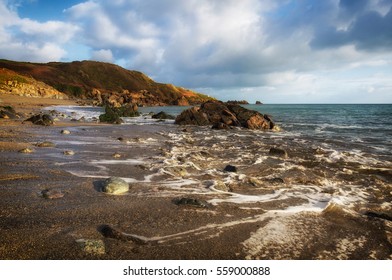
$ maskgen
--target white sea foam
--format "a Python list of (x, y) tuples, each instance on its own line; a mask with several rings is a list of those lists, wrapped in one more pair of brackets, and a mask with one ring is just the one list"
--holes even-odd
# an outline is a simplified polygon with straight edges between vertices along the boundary
[(46, 107), (45, 110), (55, 110), (59, 112), (60, 113), (67, 115), (68, 117), (77, 119), (84, 118), (87, 120), (91, 120), (94, 118), (99, 118), (99, 115), (104, 113), (103, 108), (90, 106), (53, 106), (49, 107)]
[(146, 162), (145, 160), (141, 159), (126, 159), (124, 160), (93, 160), (89, 162), (89, 164), (96, 165), (115, 165), (119, 164), (126, 165), (134, 165), (145, 164)]

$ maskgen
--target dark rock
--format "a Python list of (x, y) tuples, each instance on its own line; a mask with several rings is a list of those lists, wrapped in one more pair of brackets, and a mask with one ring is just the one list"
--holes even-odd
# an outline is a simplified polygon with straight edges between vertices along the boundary
[(206, 114), (203, 113), (200, 109), (200, 107), (193, 107), (184, 111), (178, 116), (176, 117), (175, 122), (176, 124), (185, 125), (198, 125), (202, 126), (205, 125), (209, 125), (210, 123)]
[(162, 111), (158, 113), (151, 116), (153, 117), (150, 118), (157, 119), (161, 119), (159, 120), (168, 119), (175, 119), (175, 117)]
[(110, 123), (115, 124), (119, 124), (123, 123), (123, 121), (120, 116), (118, 112), (113, 108), (109, 106), (106, 106), (105, 109), (105, 114), (101, 114), (99, 117), (99, 121), (102, 122)]
[(256, 101), (255, 104), (258, 105), (262, 105), (263, 103), (259, 101)]
[(225, 172), (237, 172), (237, 168), (236, 167), (231, 165), (227, 165), (224, 169)]
[(121, 194), (125, 193), (129, 191), (129, 185), (127, 182), (120, 178), (116, 177), (111, 177), (104, 181), (102, 189), (103, 192), (111, 194)]
[(369, 217), (376, 218), (377, 218), (385, 220), (392, 221), (392, 216), (389, 215), (384, 213), (378, 213), (370, 211), (368, 211), (363, 214)]
[(40, 125), (47, 126), (53, 125), (54, 122), (52, 117), (51, 116), (47, 114), (41, 114), (43, 113), (32, 116), (24, 121), (24, 122), (29, 121), (36, 125)]
[(47, 141), (39, 143), (37, 143), (36, 146), (39, 147), (55, 147), (55, 144), (51, 142)]
[(54, 189), (46, 189), (41, 192), (43, 197), (47, 199), (56, 199), (61, 198), (65, 195), (60, 190)]
[(19, 118), (19, 116), (16, 112), (13, 107), (9, 106), (4, 106), (0, 107), (0, 118), (9, 119), (14, 119)]
[(187, 198), (183, 197), (185, 198), (179, 198), (173, 199), (173, 203), (179, 206), (182, 205), (187, 205), (202, 208), (209, 208), (212, 206), (206, 201), (193, 198)]
[(224, 130), (231, 129), (230, 126), (227, 125), (227, 124), (219, 122), (220, 123), (216, 123), (211, 127), (212, 129), (221, 130), (226, 129)]
[(281, 178), (273, 178), (271, 179), (267, 179), (267, 183), (268, 182), (274, 185), (283, 184), (286, 182)]
[[(251, 129), (272, 129), (274, 125), (271, 119), (265, 119), (263, 115), (256, 111), (249, 110), (236, 104), (225, 103), (218, 101), (209, 101), (204, 103), (199, 107), (193, 107), (184, 111), (176, 118), (175, 123), (182, 125), (198, 125), (202, 126), (207, 125), (214, 125), (214, 128), (229, 126), (240, 126)], [(220, 126), (219, 123), (225, 124)]]
[(248, 105), (249, 103), (245, 100), (239, 100), (241, 101), (235, 100), (231, 100), (227, 101), (227, 104), (237, 104)]
[(275, 156), (286, 158), (288, 157), (288, 152), (283, 149), (272, 147), (269, 152), (270, 155)]
[(137, 236), (129, 234), (126, 234), (114, 228), (109, 225), (103, 225), (98, 228), (98, 229), (102, 234), (105, 238), (110, 238), (119, 240), (124, 241), (130, 241), (140, 245), (144, 245), (148, 243), (147, 240), (145, 240)]
[(182, 132), (189, 133), (193, 132), (193, 130), (187, 127), (183, 129)]

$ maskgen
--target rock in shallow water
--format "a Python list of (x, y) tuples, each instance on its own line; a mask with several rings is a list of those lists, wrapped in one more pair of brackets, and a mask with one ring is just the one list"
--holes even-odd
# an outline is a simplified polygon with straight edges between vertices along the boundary
[(224, 169), (223, 171), (228, 172), (237, 172), (237, 167), (231, 165), (227, 165)]
[(288, 153), (284, 149), (272, 147), (269, 152), (270, 155), (274, 156), (283, 157), (281, 158), (286, 158), (288, 157)]
[(182, 205), (188, 205), (196, 207), (205, 208), (210, 208), (211, 206), (207, 201), (203, 200), (196, 199), (192, 198), (188, 198), (182, 197), (184, 198), (179, 198), (173, 199), (173, 203), (179, 206)]
[(153, 117), (150, 118), (157, 119), (161, 119), (159, 120), (167, 119), (172, 120), (170, 119), (175, 119), (175, 117), (162, 111), (158, 113), (151, 116)]
[(16, 112), (13, 107), (9, 106), (1, 106), (0, 109), (0, 118), (7, 119), (12, 119), (19, 118), (19, 116)]
[(109, 194), (121, 194), (125, 193), (129, 191), (129, 185), (127, 182), (120, 178), (116, 177), (111, 177), (104, 181), (103, 188), (102, 186), (102, 191)]

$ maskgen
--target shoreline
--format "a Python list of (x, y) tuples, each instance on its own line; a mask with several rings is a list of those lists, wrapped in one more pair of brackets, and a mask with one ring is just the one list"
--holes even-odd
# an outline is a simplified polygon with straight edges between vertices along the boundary
[[(303, 144), (288, 143), (277, 134), (241, 130), (223, 131), (212, 131), (207, 128), (191, 127), (184, 131), (184, 127), (171, 125), (114, 125), (61, 121), (50, 127), (37, 126), (29, 123), (21, 124), (21, 120), (0, 120), (0, 149), (1, 157), (0, 182), (0, 228), (2, 239), (0, 246), (0, 259), (260, 259), (392, 259), (392, 227), (387, 219), (365, 215), (365, 211), (390, 214), (380, 201), (388, 195), (388, 187), (372, 199), (371, 203), (360, 200), (366, 190), (347, 185), (337, 190), (322, 183), (322, 175), (327, 180), (336, 170), (335, 163), (325, 163), (335, 170), (319, 169), (311, 166), (317, 158), (307, 159)], [(68, 100), (15, 99), (9, 100), (0, 96), (6, 105), (14, 106), (17, 112), (37, 112), (47, 105), (77, 105)], [(130, 191), (124, 195), (108, 195), (101, 192), (102, 181), (112, 176), (124, 178), (130, 185)], [(291, 146), (288, 159), (268, 155), (269, 147), (277, 144)], [(305, 177), (304, 170), (289, 166), (299, 163), (309, 167), (315, 178)], [(46, 199), (42, 193), (47, 190), (57, 191), (58, 198)], [(238, 168), (238, 172), (224, 172), (224, 167), (231, 164)], [(54, 143), (55, 147), (38, 147), (34, 145), (46, 141)], [(135, 234), (148, 242), (141, 243), (126, 237)], [(176, 200), (189, 197), (189, 204), (177, 205)], [(22, 148), (35, 149), (31, 154), (17, 153)], [(354, 206), (346, 205), (344, 199), (353, 201)], [(63, 129), (70, 130), (70, 135), (60, 134)], [(64, 155), (71, 149), (75, 155)], [(380, 171), (377, 176), (388, 176)], [(197, 199), (201, 204), (191, 205)], [(106, 226), (113, 230), (102, 230)]]

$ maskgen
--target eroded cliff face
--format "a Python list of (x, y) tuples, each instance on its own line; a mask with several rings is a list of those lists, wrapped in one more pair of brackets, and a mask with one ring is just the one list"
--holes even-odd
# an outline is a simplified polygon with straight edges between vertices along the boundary
[(46, 98), (63, 99), (68, 99), (67, 95), (42, 82), (38, 81), (33, 78), (21, 75), (17, 73), (7, 69), (0, 69), (0, 93), (5, 94), (9, 94), (30, 97)]

